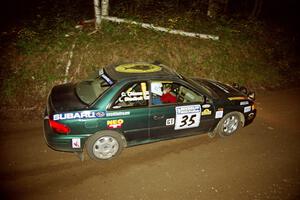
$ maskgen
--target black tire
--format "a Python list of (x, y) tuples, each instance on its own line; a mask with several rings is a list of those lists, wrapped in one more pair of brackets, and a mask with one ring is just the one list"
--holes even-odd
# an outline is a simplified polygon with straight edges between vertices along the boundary
[(109, 160), (114, 158), (118, 156), (122, 151), (125, 145), (125, 144), (124, 140), (120, 134), (113, 131), (106, 130), (108, 131), (104, 131), (97, 133), (96, 133), (89, 137), (86, 143), (86, 149), (88, 154), (91, 159), (98, 161), (105, 160)]
[(226, 114), (219, 122), (215, 130), (221, 137), (231, 136), (232, 135), (239, 130), (242, 126), (241, 117), (240, 119), (240, 114), (237, 112), (232, 112), (227, 114)]

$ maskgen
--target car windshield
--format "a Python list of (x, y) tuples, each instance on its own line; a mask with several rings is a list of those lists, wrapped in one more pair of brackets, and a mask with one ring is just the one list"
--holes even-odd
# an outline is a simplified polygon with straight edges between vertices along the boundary
[(80, 100), (86, 104), (90, 105), (91, 104), (102, 94), (111, 86), (103, 77), (97, 77), (99, 78), (90, 79), (79, 82), (76, 86), (76, 93)]
[(195, 86), (196, 86), (201, 89), (201, 91), (208, 95), (212, 97), (216, 97), (216, 95), (214, 91), (213, 91), (209, 88), (204, 85), (200, 84), (200, 83), (195, 81), (195, 80), (188, 78), (187, 78), (183, 76), (182, 76), (184, 80)]

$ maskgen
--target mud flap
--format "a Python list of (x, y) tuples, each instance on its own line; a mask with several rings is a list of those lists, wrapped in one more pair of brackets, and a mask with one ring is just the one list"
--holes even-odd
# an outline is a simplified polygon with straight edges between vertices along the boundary
[(75, 154), (80, 160), (81, 161), (83, 162), (84, 160), (84, 152), (74, 152)]

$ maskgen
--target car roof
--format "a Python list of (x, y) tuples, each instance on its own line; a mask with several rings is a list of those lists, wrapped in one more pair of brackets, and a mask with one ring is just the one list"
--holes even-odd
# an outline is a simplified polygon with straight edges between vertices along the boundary
[(134, 63), (127, 63), (123, 64), (111, 65), (104, 67), (105, 73), (106, 73), (114, 80), (135, 79), (145, 79), (158, 78), (156, 77), (163, 78), (177, 78), (181, 75), (178, 75), (176, 71), (171, 69), (165, 65), (161, 64), (151, 63), (141, 62), (138, 62)]

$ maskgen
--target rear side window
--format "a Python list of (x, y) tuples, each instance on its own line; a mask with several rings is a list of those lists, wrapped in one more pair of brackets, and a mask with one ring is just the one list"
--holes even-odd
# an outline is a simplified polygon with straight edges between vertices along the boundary
[(147, 82), (137, 82), (129, 84), (127, 87), (126, 87), (122, 89), (116, 100), (114, 102), (112, 106), (113, 109), (128, 108), (137, 107), (148, 106), (149, 100), (149, 93), (147, 85)]
[(76, 93), (80, 100), (86, 104), (90, 105), (91, 104), (105, 91), (111, 86), (104, 80), (100, 78), (95, 78), (97, 79), (86, 80), (79, 82), (76, 87)]
[(93, 103), (100, 95), (114, 84), (114, 82), (109, 76), (103, 69), (100, 69), (98, 73), (94, 73), (90, 75), (89, 79), (79, 82), (76, 87), (76, 93), (80, 100), (86, 104), (89, 105)]

